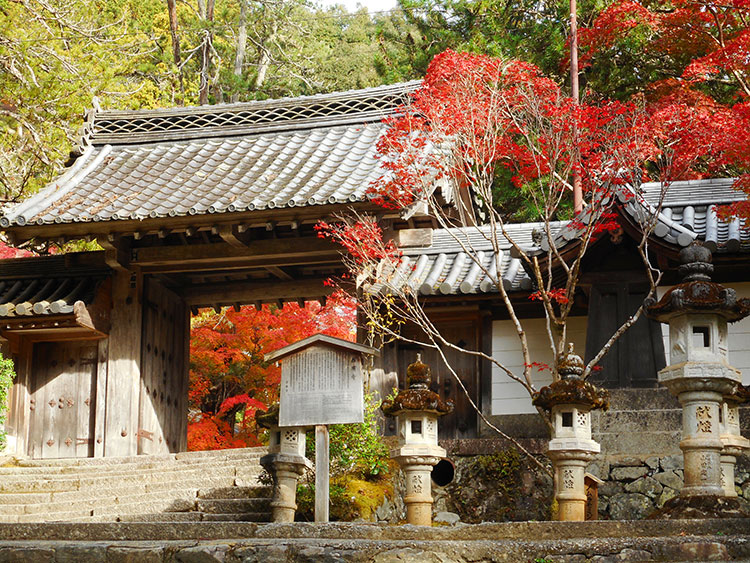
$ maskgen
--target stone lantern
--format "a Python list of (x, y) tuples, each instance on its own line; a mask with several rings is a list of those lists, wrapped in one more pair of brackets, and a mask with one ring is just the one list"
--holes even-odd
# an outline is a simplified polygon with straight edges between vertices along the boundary
[(694, 243), (680, 251), (682, 283), (670, 289), (659, 301), (648, 306), (648, 314), (652, 318), (670, 325), (670, 365), (659, 372), (659, 381), (676, 395), (682, 406), (683, 431), (680, 445), (684, 458), (684, 486), (681, 491), (682, 498), (724, 495), (721, 476), (721, 453), (724, 446), (721, 437), (720, 414), (724, 396), (732, 396), (741, 382), (741, 373), (728, 363), (727, 334), (727, 323), (737, 321), (750, 314), (750, 300), (737, 298), (733, 290), (711, 281), (710, 275), (713, 271), (711, 252), (707, 248)]
[(581, 358), (573, 352), (573, 344), (569, 344), (569, 352), (560, 358), (557, 368), (560, 379), (541, 389), (533, 398), (533, 404), (549, 412), (552, 420), (552, 435), (548, 448), (548, 454), (555, 468), (556, 498), (558, 505), (557, 519), (565, 521), (584, 521), (586, 517), (586, 504), (587, 498), (584, 479), (586, 466), (600, 450), (600, 445), (592, 439), (591, 424), (591, 410), (606, 409), (609, 404), (609, 393), (581, 379), (585, 367)]
[(750, 389), (739, 385), (733, 394), (724, 397), (720, 419), (722, 449), (721, 454), (721, 478), (724, 495), (728, 497), (737, 497), (735, 486), (735, 470), (737, 459), (750, 445), (750, 441), (741, 435), (740, 429), (739, 406), (750, 399)]
[(430, 369), (418, 356), (417, 361), (408, 366), (406, 382), (407, 389), (400, 391), (393, 400), (385, 400), (381, 408), (386, 415), (398, 417), (398, 447), (391, 452), (391, 456), (397, 461), (405, 473), (406, 479), (406, 495), (404, 499), (407, 510), (407, 520), (409, 524), (430, 526), (432, 521), (431, 473), (433, 466), (446, 456), (446, 451), (438, 445), (438, 417), (453, 411), (453, 401), (443, 401), (438, 394), (428, 389), (431, 379)]
[(307, 468), (311, 468), (312, 464), (305, 456), (305, 447), (306, 433), (303, 427), (278, 427), (279, 404), (273, 406), (266, 412), (256, 411), (256, 421), (258, 425), (269, 430), (269, 453), (260, 459), (260, 463), (269, 473), (273, 480), (273, 493), (271, 503), (273, 522), (294, 522), (296, 507), (296, 492), (298, 480)]

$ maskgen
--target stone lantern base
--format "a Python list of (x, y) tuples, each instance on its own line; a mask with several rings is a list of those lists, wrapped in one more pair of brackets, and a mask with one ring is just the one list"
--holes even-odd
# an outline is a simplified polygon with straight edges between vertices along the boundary
[(556, 519), (560, 521), (586, 521), (586, 503), (587, 499), (584, 481), (586, 467), (599, 451), (565, 449), (567, 450), (549, 450), (548, 454), (553, 464), (555, 471), (555, 477), (557, 485), (555, 498), (558, 504)]
[(433, 499), (431, 493), (431, 473), (434, 466), (440, 461), (441, 457), (434, 455), (398, 455), (393, 457), (398, 462), (405, 474), (406, 490), (404, 501), (406, 508), (407, 523), (415, 525), (428, 526), (432, 525), (432, 511)]

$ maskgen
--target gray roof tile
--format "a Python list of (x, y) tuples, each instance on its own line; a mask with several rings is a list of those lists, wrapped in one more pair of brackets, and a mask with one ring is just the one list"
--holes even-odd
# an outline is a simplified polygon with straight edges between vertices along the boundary
[[(696, 238), (702, 241), (714, 252), (750, 252), (750, 232), (737, 220), (726, 222), (719, 220), (716, 215), (715, 207), (746, 199), (746, 195), (742, 192), (732, 189), (735, 178), (714, 178), (708, 179), (674, 182), (670, 184), (664, 196), (659, 222), (654, 229), (654, 235), (663, 239), (670, 244), (685, 246)], [(645, 201), (653, 206), (657, 206), (661, 195), (661, 183), (644, 183), (641, 188)], [(628, 202), (625, 208), (631, 215), (635, 213), (635, 202)]]
[[(489, 226), (433, 230), (432, 245), (425, 247), (405, 248), (400, 263), (385, 267), (379, 282), (372, 285), (367, 291), (384, 293), (391, 292), (408, 291), (424, 295), (455, 295), (499, 292), (495, 281), (496, 271), (496, 257), (491, 239), (492, 232)], [(507, 291), (529, 290), (532, 284), (519, 259), (511, 256), (511, 243), (501, 235), (498, 242), (502, 283)], [(506, 224), (508, 235), (521, 247), (533, 247), (533, 231), (543, 229), (543, 223)], [(567, 223), (554, 221), (550, 226), (554, 234), (560, 232)]]

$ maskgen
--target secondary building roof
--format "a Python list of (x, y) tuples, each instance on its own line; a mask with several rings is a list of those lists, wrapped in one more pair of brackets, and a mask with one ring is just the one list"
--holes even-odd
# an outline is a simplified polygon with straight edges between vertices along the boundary
[[(491, 240), (492, 232), (489, 226), (434, 230), (430, 245), (403, 249), (403, 258), (395, 265), (385, 265), (378, 281), (369, 288), (370, 292), (397, 292), (406, 290), (423, 295), (463, 295), (493, 293), (498, 291), (494, 278), (496, 257)], [(744, 194), (732, 189), (734, 178), (685, 181), (673, 183), (665, 193), (653, 236), (672, 245), (686, 246), (696, 238), (702, 241), (715, 253), (750, 252), (750, 231), (743, 229), (739, 220), (725, 222), (717, 219), (716, 210), (718, 206), (744, 199)], [(505, 291), (529, 291), (533, 285), (519, 258), (512, 255), (510, 242), (500, 234), (498, 241), (501, 278)], [(547, 246), (543, 223), (506, 224), (505, 229), (517, 245), (529, 252), (544, 252)], [(623, 194), (620, 202), (628, 216), (637, 217), (645, 208), (656, 213), (662, 190), (660, 183), (648, 183), (641, 186), (642, 201)], [(567, 222), (554, 222), (550, 226), (559, 249), (576, 238), (576, 229)]]

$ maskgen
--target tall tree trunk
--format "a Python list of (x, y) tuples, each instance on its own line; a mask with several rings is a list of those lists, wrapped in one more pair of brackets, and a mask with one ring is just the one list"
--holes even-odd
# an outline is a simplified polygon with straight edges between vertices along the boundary
[(173, 60), (178, 70), (178, 75), (180, 96), (176, 103), (181, 106), (184, 102), (184, 87), (183, 72), (181, 66), (181, 56), (180, 41), (178, 33), (178, 26), (176, 0), (167, 0), (170, 30), (172, 45)]
[(214, 16), (214, 4), (215, 0), (207, 0), (205, 7), (205, 18), (206, 28), (204, 32), (202, 51), (202, 61), (200, 77), (199, 104), (204, 105), (208, 103), (209, 86), (209, 73), (210, 67), (213, 36), (210, 28), (213, 22)]
[[(242, 76), (242, 72), (245, 58), (247, 41), (247, 16), (248, 0), (240, 0), (240, 10), (238, 26), (238, 32), (236, 49), (233, 72), (237, 79), (238, 84)], [(231, 98), (231, 102), (238, 102), (240, 95), (238, 91), (233, 91)]]
[(269, 69), (271, 60), (270, 53), (267, 45), (274, 40), (278, 29), (278, 22), (273, 22), (271, 33), (261, 46), (260, 51), (260, 57), (258, 65), (258, 71), (254, 83), (253, 89), (256, 90), (260, 89), (265, 81), (267, 73)]

